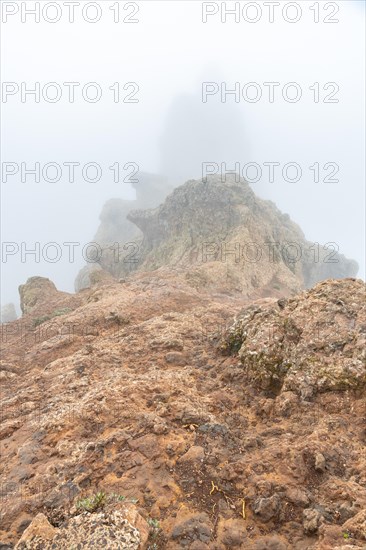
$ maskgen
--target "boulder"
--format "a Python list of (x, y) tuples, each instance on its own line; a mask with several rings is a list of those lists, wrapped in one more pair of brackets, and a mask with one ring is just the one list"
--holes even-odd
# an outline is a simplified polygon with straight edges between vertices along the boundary
[[(325, 281), (317, 284), (314, 288), (299, 295), (280, 307), (274, 302), (263, 306), (253, 305), (243, 310), (239, 317), (226, 332), (221, 344), (222, 353), (239, 354), (245, 375), (257, 386), (275, 395), (282, 393), (289, 395), (297, 394), (303, 399), (308, 400), (318, 392), (335, 391), (344, 391), (350, 389), (364, 389), (366, 385), (365, 350), (365, 339), (364, 328), (366, 321), (365, 284), (362, 280), (348, 279)], [(315, 468), (322, 472), (325, 468), (324, 457), (318, 456)]]
[(20, 305), (22, 313), (31, 313), (41, 302), (46, 302), (50, 295), (54, 295), (57, 291), (56, 287), (52, 281), (47, 278), (36, 276), (27, 279), (26, 284), (19, 286), (20, 301)]
[(49, 522), (46, 516), (42, 513), (38, 513), (27, 528), (25, 530), (22, 536), (14, 548), (18, 550), (32, 548), (37, 548), (34, 542), (34, 538), (38, 541), (42, 540), (46, 544), (53, 539), (58, 532), (58, 529), (55, 529)]
[(108, 548), (112, 550), (122, 548), (126, 550), (146, 550), (149, 533), (149, 528), (147, 523), (136, 510), (129, 506), (122, 510), (94, 513), (85, 512), (68, 520), (62, 527), (54, 529), (43, 514), (38, 514), (23, 534), (15, 548), (19, 550), (25, 549), (36, 550), (41, 549), (50, 550), (54, 548), (65, 550), (79, 546), (86, 549), (99, 548)]

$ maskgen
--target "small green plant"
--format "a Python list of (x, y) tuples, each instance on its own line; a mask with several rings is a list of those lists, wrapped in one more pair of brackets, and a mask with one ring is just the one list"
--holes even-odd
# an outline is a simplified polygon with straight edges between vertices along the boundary
[(102, 509), (108, 504), (116, 502), (127, 502), (136, 504), (139, 500), (137, 498), (129, 497), (115, 493), (108, 494), (103, 491), (100, 491), (95, 494), (87, 497), (82, 498), (77, 500), (75, 504), (77, 510), (83, 510), (92, 513), (98, 510)]
[(155, 529), (160, 529), (160, 524), (158, 520), (153, 518), (149, 518), (148, 521), (149, 526), (154, 528)]
[(126, 496), (114, 493), (113, 493), (107, 496), (108, 503), (109, 502), (122, 502), (131, 503), (135, 504), (138, 503), (138, 499), (133, 497), (126, 497)]
[(148, 550), (156, 550), (158, 547), (155, 541), (156, 541), (161, 533), (161, 531), (160, 524), (158, 520), (154, 518), (148, 518), (147, 522), (150, 527), (150, 530), (149, 539), (151, 543), (148, 548)]
[(343, 534), (343, 538), (346, 539), (346, 540), (350, 538), (350, 537), (349, 533), (345, 532)]
[(101, 508), (105, 505), (107, 496), (103, 491), (101, 491), (90, 497), (87, 497), (83, 499), (79, 499), (76, 503), (76, 508), (81, 509), (87, 511), (91, 513)]
[(112, 493), (109, 497), (110, 500), (121, 501), (125, 501), (126, 499), (126, 497), (122, 495), (120, 495), (116, 493)]
[(117, 493), (113, 493), (108, 496), (108, 500), (111, 501), (115, 501), (132, 503), (134, 504), (138, 503), (138, 499), (133, 497), (127, 497), (123, 495), (115, 494)]

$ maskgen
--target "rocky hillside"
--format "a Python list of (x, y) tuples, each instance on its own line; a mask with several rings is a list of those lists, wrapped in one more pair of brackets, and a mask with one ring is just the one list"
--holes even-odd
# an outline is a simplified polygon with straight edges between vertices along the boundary
[[(301, 230), (287, 215), (280, 212), (272, 202), (258, 199), (244, 179), (237, 183), (234, 176), (229, 176), (224, 184), (219, 176), (210, 176), (205, 184), (202, 180), (192, 180), (174, 190), (161, 205), (149, 210), (139, 208), (126, 213), (127, 208), (135, 208), (130, 204), (107, 203), (102, 214), (102, 223), (95, 238), (103, 250), (99, 260), (100, 265), (115, 277), (123, 277), (134, 271), (150, 271), (163, 266), (179, 267), (185, 270), (190, 284), (196, 288), (208, 288), (217, 292), (239, 293), (252, 298), (275, 295), (291, 295), (303, 288), (307, 288), (319, 281), (329, 278), (354, 277), (359, 269), (355, 261), (347, 259), (336, 251), (337, 246), (334, 242), (323, 245), (307, 241)], [(77, 281), (77, 289), (88, 286)]]
[[(158, 211), (131, 214), (146, 235), (143, 246), (144, 268), (118, 282), (101, 277), (93, 287), (74, 295), (58, 292), (49, 280), (34, 278), (21, 288), (23, 318), (1, 326), (3, 346), (0, 375), (2, 383), (1, 453), (1, 517), (0, 548), (67, 548), (227, 550), (354, 550), (366, 547), (366, 464), (365, 283), (356, 279), (328, 280), (288, 298), (262, 297), (250, 302), (244, 293), (219, 292), (210, 285), (194, 284), (203, 265), (186, 270), (187, 252), (197, 246), (199, 235), (194, 235), (175, 257), (172, 247), (177, 231), (187, 231), (191, 202), (179, 216), (172, 207), (185, 199), (187, 189), (194, 187), (198, 211), (205, 198), (197, 181), (175, 191)], [(222, 238), (239, 239), (244, 223), (250, 239), (294, 239), (299, 230), (268, 203), (258, 202), (247, 188), (231, 185), (226, 193), (217, 184), (216, 207), (205, 217), (203, 238), (210, 239), (210, 227), (220, 225)], [(285, 288), (304, 277), (304, 266), (291, 269), (280, 257), (269, 274), (256, 271), (260, 285), (288, 271)], [(239, 208), (227, 199), (236, 196), (244, 198)], [(171, 267), (158, 267), (169, 256)], [(226, 225), (229, 211), (234, 224)], [(146, 270), (155, 260), (154, 271)], [(257, 224), (267, 216), (268, 224)], [(154, 258), (151, 247), (160, 252)]]

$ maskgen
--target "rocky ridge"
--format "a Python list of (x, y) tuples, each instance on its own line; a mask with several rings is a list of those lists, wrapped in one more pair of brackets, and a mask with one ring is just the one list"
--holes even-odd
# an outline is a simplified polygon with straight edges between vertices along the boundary
[(357, 272), (357, 264), (325, 246), (308, 242), (298, 226), (270, 202), (257, 198), (246, 182), (212, 176), (207, 182), (191, 180), (167, 196), (166, 181), (145, 174), (135, 202), (114, 200), (106, 204), (95, 240), (101, 245), (102, 256), (79, 272), (74, 295), (58, 291), (50, 280), (35, 276), (19, 287), (23, 317), (1, 325), (3, 346), (0, 368), (2, 399), (0, 432), (2, 485), (0, 548), (122, 548), (133, 550), (183, 549), (318, 550), (366, 548), (365, 363), (365, 283), (349, 277)]
[[(99, 260), (101, 267), (116, 277), (124, 277), (134, 271), (149, 271), (165, 266), (178, 267), (184, 269), (191, 284), (197, 288), (209, 288), (213, 291), (240, 293), (247, 297), (254, 298), (264, 295), (290, 295), (321, 280), (332, 278), (355, 277), (358, 267), (355, 261), (347, 259), (336, 251), (335, 242), (324, 245), (307, 241), (301, 230), (287, 215), (280, 212), (272, 202), (259, 199), (244, 179), (237, 181), (234, 175), (229, 175), (224, 183), (219, 176), (209, 176), (206, 181), (191, 180), (174, 190), (161, 205), (153, 209), (135, 209), (122, 216), (117, 210), (110, 213), (111, 205), (107, 205), (95, 240), (101, 243), (102, 251)], [(111, 239), (110, 225), (118, 229)], [(131, 226), (133, 222), (135, 229), (135, 238)], [(125, 223), (131, 224), (127, 231)], [(98, 241), (101, 233), (105, 236)]]

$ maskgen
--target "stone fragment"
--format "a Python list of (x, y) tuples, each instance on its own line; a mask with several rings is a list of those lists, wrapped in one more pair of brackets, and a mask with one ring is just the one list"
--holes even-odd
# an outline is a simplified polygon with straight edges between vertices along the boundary
[(179, 458), (178, 462), (184, 463), (188, 462), (197, 463), (201, 462), (204, 460), (205, 454), (203, 447), (197, 446), (192, 446), (184, 455)]
[(171, 351), (173, 352), (168, 352), (165, 356), (165, 358), (168, 363), (173, 364), (178, 366), (182, 366), (186, 365), (186, 360), (183, 354), (179, 352), (177, 352)]
[(326, 463), (325, 458), (323, 454), (319, 452), (316, 452), (315, 457), (315, 470), (319, 472), (324, 473), (326, 469)]
[(15, 547), (15, 549), (21, 549), (32, 548), (32, 543), (33, 539), (37, 537), (45, 541), (50, 541), (54, 538), (58, 531), (49, 522), (47, 518), (43, 513), (38, 513), (35, 517), (30, 524), (25, 530), (22, 535), (22, 536)]
[(308, 508), (303, 511), (303, 529), (306, 534), (313, 534), (317, 532), (322, 518), (321, 514), (315, 509)]
[(254, 513), (258, 515), (262, 521), (267, 522), (277, 516), (279, 512), (280, 508), (280, 498), (276, 495), (266, 498), (258, 498), (254, 503)]

